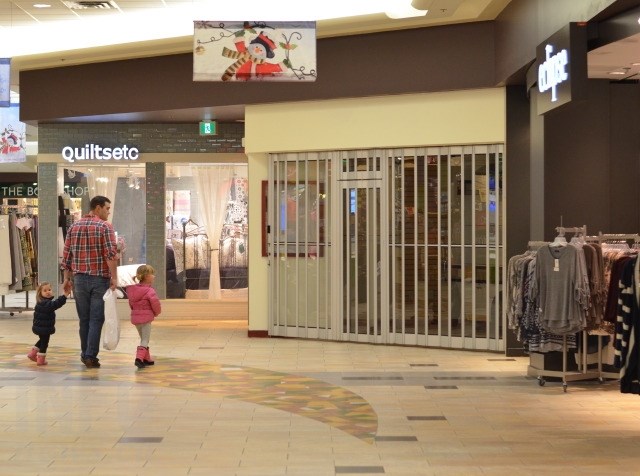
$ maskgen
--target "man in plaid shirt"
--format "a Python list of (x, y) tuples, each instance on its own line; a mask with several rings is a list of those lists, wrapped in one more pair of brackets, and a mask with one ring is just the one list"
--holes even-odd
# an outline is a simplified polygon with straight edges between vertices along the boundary
[(110, 213), (111, 201), (103, 196), (96, 196), (90, 200), (90, 213), (71, 225), (67, 233), (61, 267), (64, 272), (64, 292), (69, 292), (73, 289), (79, 321), (79, 331), (81, 343), (81, 360), (87, 368), (101, 367), (98, 358), (101, 331), (105, 320), (103, 297), (108, 288), (115, 289), (117, 282), (117, 246), (115, 234), (112, 226), (107, 220)]

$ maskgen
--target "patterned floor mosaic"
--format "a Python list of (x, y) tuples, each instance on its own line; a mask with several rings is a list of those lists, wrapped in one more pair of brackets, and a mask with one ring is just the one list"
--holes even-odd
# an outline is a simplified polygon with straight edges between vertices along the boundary
[(0, 341), (0, 368), (39, 372), (55, 372), (102, 381), (131, 382), (196, 392), (209, 393), (282, 410), (315, 420), (339, 429), (369, 444), (373, 443), (378, 428), (378, 418), (370, 404), (360, 396), (344, 388), (311, 378), (247, 367), (227, 367), (201, 361), (175, 358), (162, 358), (156, 365), (137, 370), (132, 364), (132, 357), (127, 354), (109, 353), (109, 364), (97, 369), (88, 369), (80, 362), (78, 350), (52, 346), (49, 353), (53, 356), (46, 367), (38, 367), (25, 357), (29, 347), (24, 345)]

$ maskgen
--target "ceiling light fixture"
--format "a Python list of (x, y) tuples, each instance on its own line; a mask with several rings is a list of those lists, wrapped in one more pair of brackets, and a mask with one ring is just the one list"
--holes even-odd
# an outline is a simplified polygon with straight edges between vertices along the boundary
[(425, 16), (428, 12), (428, 10), (421, 10), (417, 9), (410, 5), (408, 5), (403, 7), (397, 8), (391, 11), (386, 11), (385, 13), (389, 18), (394, 19), (412, 18), (413, 17)]
[(50, 8), (51, 6), (50, 4), (38, 3), (32, 5), (34, 6), (32, 7), (37, 8)]
[(622, 67), (622, 68), (610, 72), (607, 74), (614, 75), (626, 75), (630, 70), (630, 68), (626, 67)]

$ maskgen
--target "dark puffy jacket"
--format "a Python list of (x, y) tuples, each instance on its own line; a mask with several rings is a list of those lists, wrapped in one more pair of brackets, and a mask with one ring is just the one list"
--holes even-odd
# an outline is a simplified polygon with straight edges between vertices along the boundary
[(32, 330), (34, 334), (38, 335), (55, 334), (55, 322), (56, 316), (55, 311), (64, 305), (67, 299), (65, 295), (62, 295), (55, 299), (49, 299), (43, 298), (42, 301), (37, 303), (34, 309)]

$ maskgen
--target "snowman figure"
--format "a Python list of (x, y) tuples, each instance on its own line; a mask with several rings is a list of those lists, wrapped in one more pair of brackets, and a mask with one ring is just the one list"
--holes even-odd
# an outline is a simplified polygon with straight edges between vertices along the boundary
[(236, 80), (245, 81), (259, 79), (281, 75), (286, 67), (285, 63), (272, 63), (267, 60), (274, 58), (276, 45), (264, 32), (260, 32), (259, 35), (252, 40), (246, 45), (244, 39), (241, 38), (236, 41), (235, 46), (237, 51), (233, 51), (225, 47), (222, 52), (222, 56), (236, 60), (232, 65), (227, 68), (221, 77), (222, 81), (228, 81), (235, 77)]
[(9, 127), (2, 132), (0, 139), (0, 153), (4, 154), (8, 154), (18, 152), (21, 150), (21, 142), (19, 137), (17, 133), (13, 130)]

